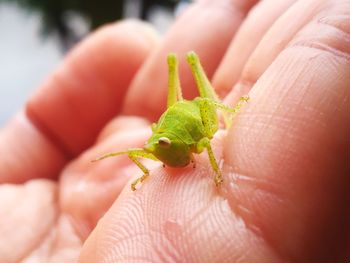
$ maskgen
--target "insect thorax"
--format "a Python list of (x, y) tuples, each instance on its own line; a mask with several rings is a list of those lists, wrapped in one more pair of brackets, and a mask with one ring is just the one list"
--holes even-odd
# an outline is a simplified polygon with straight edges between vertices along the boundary
[(198, 105), (193, 101), (188, 101), (184, 100), (176, 103), (172, 106), (167, 109), (160, 118), (157, 124), (156, 131), (157, 133), (170, 132), (176, 135), (188, 145), (191, 145), (196, 143), (205, 136), (204, 129)]

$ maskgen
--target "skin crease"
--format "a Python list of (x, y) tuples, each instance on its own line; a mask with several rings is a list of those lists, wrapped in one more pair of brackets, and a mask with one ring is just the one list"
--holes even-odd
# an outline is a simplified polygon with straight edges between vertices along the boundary
[[(5, 262), (77, 262), (115, 262), (350, 262), (349, 194), (350, 117), (350, 41), (350, 1), (308, 1), (297, 1), (288, 8), (269, 9), (270, 1), (262, 1), (257, 8), (265, 12), (252, 12), (248, 21), (259, 21), (267, 17), (276, 17), (267, 30), (266, 24), (245, 23), (233, 42), (229, 42), (242, 19), (234, 19), (219, 15), (221, 21), (206, 25), (206, 33), (174, 43), (181, 35), (194, 33), (191, 26), (183, 27), (183, 23), (200, 25), (202, 20), (194, 14), (207, 7), (204, 1), (182, 15), (160, 45), (148, 27), (134, 22), (121, 23), (102, 29), (75, 49), (56, 72), (30, 99), (26, 109), (0, 132), (0, 142), (4, 160), (0, 165), (0, 227), (0, 258)], [(145, 97), (150, 88), (151, 73), (166, 68), (165, 53), (178, 50), (180, 56), (190, 49), (195, 49), (211, 76), (215, 71), (215, 83), (237, 84), (225, 100), (233, 104), (237, 85), (249, 79), (246, 89), (251, 89), (249, 102), (236, 117), (230, 130), (218, 132), (212, 142), (215, 155), (220, 158), (225, 182), (220, 188), (215, 188), (206, 153), (196, 156), (197, 166), (180, 169), (165, 167), (151, 161), (144, 164), (151, 169), (151, 177), (135, 192), (130, 191), (130, 181), (140, 175), (140, 170), (125, 157), (112, 158), (92, 165), (89, 161), (106, 152), (141, 146), (150, 135), (149, 122), (145, 116), (152, 120), (156, 118), (166, 100), (164, 75), (152, 80), (152, 94), (160, 94), (152, 98), (152, 113), (144, 111), (150, 107)], [(208, 42), (207, 36), (217, 31), (216, 23), (227, 23), (226, 36), (217, 53), (209, 52), (216, 43)], [(231, 46), (250, 41), (248, 32), (251, 26), (263, 37), (253, 39), (253, 50), (241, 54)], [(236, 62), (226, 60), (234, 53), (241, 66), (233, 67), (238, 84), (225, 79), (229, 68)], [(229, 2), (244, 15), (253, 4), (246, 6), (237, 0)], [(61, 96), (71, 98), (74, 106), (67, 109)], [(181, 79), (190, 79), (190, 71), (180, 70)], [(119, 116), (111, 118), (120, 111), (137, 115), (132, 117)], [(106, 64), (91, 58), (91, 54), (106, 60)], [(117, 56), (122, 47), (128, 56)], [(87, 87), (76, 93), (76, 86)], [(125, 70), (115, 77), (119, 68)], [(64, 95), (58, 92), (63, 85)], [(52, 80), (58, 74), (58, 82)], [(139, 101), (136, 106), (130, 101)], [(217, 66), (224, 55), (222, 64)], [(94, 76), (85, 78), (94, 72)]]
[[(288, 0), (282, 1), (267, 0), (257, 3), (250, 12), (241, 25), (224, 57), (215, 73), (213, 77), (213, 84), (218, 92), (222, 97), (232, 90), (232, 86), (238, 81), (246, 62), (266, 32), (281, 14), (287, 10), (290, 6), (296, 2), (296, 0)], [(243, 90), (242, 94), (246, 93), (250, 90)], [(267, 11), (270, 16), (264, 16)], [(234, 90), (238, 90), (236, 86)], [(248, 39), (251, 41), (246, 41)]]

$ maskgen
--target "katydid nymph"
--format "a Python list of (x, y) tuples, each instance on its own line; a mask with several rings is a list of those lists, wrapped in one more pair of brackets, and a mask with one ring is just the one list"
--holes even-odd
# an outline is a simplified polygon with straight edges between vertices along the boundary
[(219, 127), (219, 121), (216, 110), (219, 109), (228, 113), (237, 113), (244, 102), (248, 101), (248, 96), (242, 96), (237, 104), (234, 108), (226, 106), (219, 100), (206, 75), (202, 67), (198, 56), (193, 52), (189, 52), (186, 57), (199, 91), (200, 96), (192, 100), (183, 100), (178, 73), (178, 60), (175, 54), (171, 53), (167, 56), (168, 70), (168, 86), (167, 109), (161, 116), (158, 122), (153, 124), (151, 127), (153, 133), (145, 144), (143, 148), (135, 148), (120, 152), (110, 153), (95, 160), (100, 160), (109, 157), (121, 155), (126, 155), (142, 170), (143, 175), (134, 181), (131, 185), (132, 191), (136, 190), (137, 184), (144, 182), (149, 177), (150, 171), (140, 162), (139, 158), (145, 158), (161, 162), (165, 165), (172, 167), (184, 167), (194, 161), (194, 154), (199, 154), (205, 150), (207, 151), (210, 163), (215, 173), (214, 181), (217, 187), (222, 183), (223, 179), (218, 163), (214, 155), (210, 142)]

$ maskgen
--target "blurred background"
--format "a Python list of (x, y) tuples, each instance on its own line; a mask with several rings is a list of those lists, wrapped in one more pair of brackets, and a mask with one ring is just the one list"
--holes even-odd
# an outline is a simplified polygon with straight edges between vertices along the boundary
[(101, 0), (97, 1), (89, 0), (0, 0), (0, 128), (4, 125), (23, 105), (29, 95), (61, 61), (68, 50), (72, 47), (91, 31), (103, 24), (126, 18), (138, 18), (149, 21), (161, 33), (165, 32), (176, 15), (188, 6), (191, 0)]

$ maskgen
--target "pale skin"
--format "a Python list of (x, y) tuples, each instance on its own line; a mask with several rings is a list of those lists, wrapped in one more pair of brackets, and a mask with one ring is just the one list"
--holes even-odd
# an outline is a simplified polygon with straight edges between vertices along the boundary
[[(30, 99), (25, 109), (1, 131), (0, 194), (0, 258), (5, 262), (23, 262), (30, 257), (35, 262), (170, 262), (350, 262), (349, 173), (350, 82), (348, 1), (309, 0), (305, 1), (262, 1), (256, 6), (254, 1), (221, 1), (198, 1), (178, 19), (160, 44), (148, 28), (141, 24), (123, 22), (100, 30), (76, 48)], [(183, 58), (187, 50), (196, 50), (207, 73), (224, 104), (233, 106), (239, 97), (249, 92), (250, 99), (236, 116), (232, 126), (227, 132), (219, 130), (211, 141), (213, 152), (222, 166), (223, 184), (216, 188), (212, 179), (213, 172), (206, 152), (195, 156), (196, 168), (189, 167), (180, 168), (162, 167), (152, 161), (145, 162), (152, 175), (136, 192), (130, 191), (130, 183), (140, 175), (140, 169), (124, 156), (92, 164), (90, 160), (107, 152), (142, 146), (151, 135), (150, 124), (156, 121), (166, 108), (167, 86), (167, 69), (163, 59), (171, 50)], [(198, 94), (190, 72), (181, 59), (179, 68), (184, 98), (195, 98)]]
[[(163, 161), (163, 168), (166, 165), (173, 167), (182, 167), (187, 166), (191, 161), (195, 169), (195, 162), (194, 153), (199, 154), (206, 149), (211, 167), (215, 173), (214, 181), (216, 186), (220, 186), (223, 181), (222, 175), (217, 161), (214, 155), (210, 142), (220, 126), (216, 110), (220, 109), (225, 112), (233, 114), (237, 113), (242, 106), (242, 102), (247, 102), (249, 98), (247, 95), (240, 98), (238, 103), (233, 109), (220, 102), (201, 64), (197, 54), (194, 51), (187, 53), (187, 61), (191, 68), (200, 96), (191, 101), (183, 100), (178, 71), (178, 59), (176, 54), (171, 53), (167, 55), (168, 71), (168, 86), (167, 109), (162, 115), (158, 123), (152, 124), (152, 135), (143, 148), (135, 148), (120, 152), (109, 153), (93, 161), (99, 161), (111, 157), (123, 155), (127, 155), (140, 169), (144, 174), (131, 183), (131, 188), (134, 192), (138, 184), (142, 183), (150, 176), (150, 170), (138, 159), (145, 158), (157, 161)], [(230, 127), (229, 119), (225, 116), (227, 120), (226, 126)], [(177, 128), (182, 122), (184, 129)], [(173, 150), (175, 142), (177, 143), (176, 152)], [(176, 135), (170, 138), (166, 135)], [(179, 153), (182, 158), (176, 158)], [(190, 134), (187, 130), (193, 130)]]

